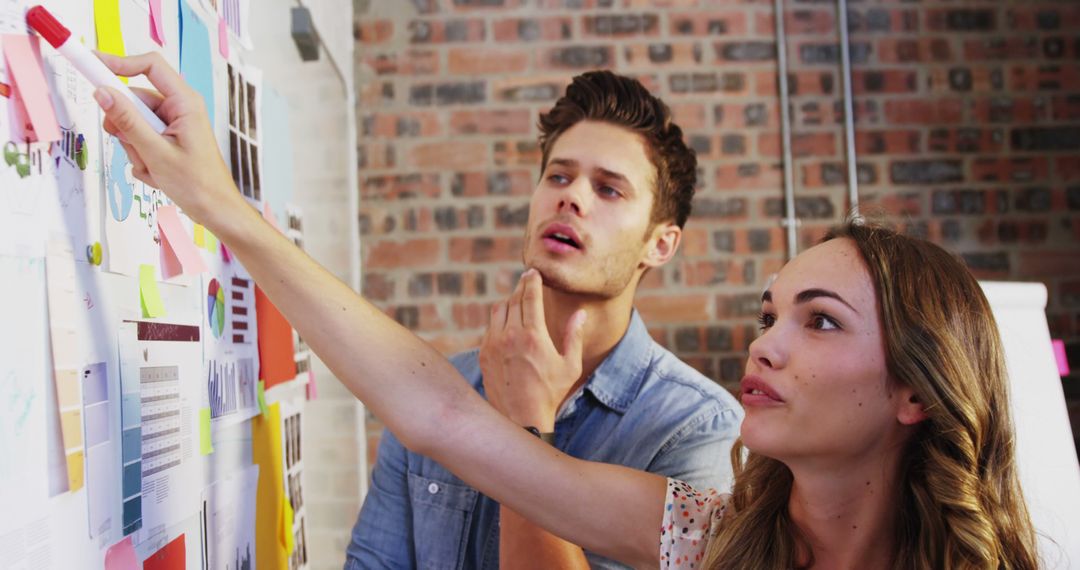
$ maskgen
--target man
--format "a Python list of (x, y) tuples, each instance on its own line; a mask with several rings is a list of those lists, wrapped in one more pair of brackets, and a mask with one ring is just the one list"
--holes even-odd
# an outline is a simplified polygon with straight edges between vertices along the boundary
[[(685, 480), (702, 488), (729, 488), (731, 475), (727, 459), (743, 413), (733, 397), (654, 342), (633, 307), (634, 292), (644, 273), (669, 261), (676, 253), (694, 192), (697, 160), (682, 140), (681, 130), (670, 121), (670, 110), (635, 80), (602, 71), (577, 76), (550, 112), (541, 116), (542, 177), (531, 201), (523, 255), (524, 265), (538, 272), (544, 283), (542, 299), (523, 300), (520, 286), (508, 303), (495, 305), (483, 348), (451, 357), (458, 370), (506, 416), (534, 432), (548, 435), (557, 449), (575, 457), (624, 465)], [(347, 550), (346, 570), (386, 567), (459, 568), (498, 568), (501, 555), (504, 567), (570, 567), (588, 562), (595, 567), (622, 567), (551, 536), (472, 489), (429, 458), (410, 452), (387, 430), (381, 441), (370, 487)], [(542, 307), (543, 320), (522, 323), (521, 305), (528, 302)], [(517, 383), (514, 368), (531, 367), (546, 383)]]

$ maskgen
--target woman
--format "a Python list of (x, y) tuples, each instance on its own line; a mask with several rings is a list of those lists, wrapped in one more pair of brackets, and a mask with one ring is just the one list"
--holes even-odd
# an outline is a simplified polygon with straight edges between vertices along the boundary
[[(585, 462), (563, 455), (498, 414), (467, 385), (443, 357), (342, 284), (267, 225), (237, 192), (217, 149), (200, 99), (158, 55), (103, 59), (119, 75), (146, 74), (161, 93), (139, 93), (169, 125), (163, 137), (155, 134), (121, 95), (105, 88), (94, 94), (106, 113), (105, 129), (122, 138), (137, 177), (163, 190), (190, 215), (223, 239), (329, 368), (393, 430), (405, 445), (440, 462), (471, 485), (551, 531), (597, 553), (641, 567), (792, 568), (1036, 568), (1033, 533), (1016, 478), (1004, 363), (994, 322), (977, 283), (960, 263), (936, 246), (879, 229), (849, 224), (787, 265), (762, 298), (762, 336), (752, 343), (741, 395), (747, 414), (741, 433), (747, 456), (735, 450), (736, 484), (730, 498), (696, 491), (682, 483), (617, 466)], [(511, 301), (508, 319), (534, 320), (542, 277), (528, 270)]]

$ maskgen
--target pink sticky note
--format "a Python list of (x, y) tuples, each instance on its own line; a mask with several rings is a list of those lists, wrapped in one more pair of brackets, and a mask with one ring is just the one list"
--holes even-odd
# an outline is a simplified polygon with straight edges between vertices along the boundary
[(1068, 376), (1070, 373), (1070, 369), (1067, 358), (1065, 347), (1063, 340), (1052, 340), (1052, 344), (1059, 373), (1060, 376)]
[(185, 274), (204, 272), (208, 269), (200, 254), (194, 245), (193, 240), (185, 231), (179, 217), (175, 206), (161, 206), (157, 212), (157, 220), (163, 236), (167, 239), (163, 241), (163, 246), (170, 247), (182, 266)]
[(160, 252), (161, 274), (164, 279), (169, 279), (175, 276), (183, 273), (183, 266), (165, 232), (161, 232), (161, 239), (162, 245)]
[(140, 564), (129, 535), (119, 542), (113, 545), (106, 551), (104, 565), (104, 570), (139, 570)]
[(268, 201), (264, 201), (263, 206), (263, 217), (276, 229), (281, 233), (281, 229), (278, 223), (276, 217), (273, 213), (270, 205)]
[(38, 142), (47, 142), (59, 140), (61, 136), (42, 66), (38, 36), (31, 36), (23, 34), (3, 34), (3, 51), (14, 88), (18, 93), (26, 109), (27, 114)]
[(229, 45), (228, 28), (224, 18), (219, 18), (218, 34), (219, 40), (219, 50), (222, 57), (228, 60), (229, 54)]
[(150, 30), (152, 39), (161, 46), (165, 46), (165, 41), (163, 21), (161, 10), (161, 0), (149, 0), (150, 18)]
[(306, 386), (306, 400), (313, 400), (317, 399), (317, 387), (313, 370), (309, 369), (308, 373), (309, 377), (309, 380)]
[(231, 263), (231, 254), (227, 247), (226, 247), (224, 243), (220, 243), (220, 250), (222, 258), (225, 263)]

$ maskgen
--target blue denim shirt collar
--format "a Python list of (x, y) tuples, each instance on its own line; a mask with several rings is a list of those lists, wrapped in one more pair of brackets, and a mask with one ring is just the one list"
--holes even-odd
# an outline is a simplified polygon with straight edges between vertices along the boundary
[(633, 309), (626, 333), (594, 372), (584, 387), (601, 403), (619, 414), (625, 413), (634, 400), (650, 371), (653, 354), (653, 340), (636, 309)]

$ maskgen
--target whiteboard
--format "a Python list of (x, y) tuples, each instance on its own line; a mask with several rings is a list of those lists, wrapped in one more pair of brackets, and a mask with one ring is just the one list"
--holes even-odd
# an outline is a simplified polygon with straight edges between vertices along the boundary
[(983, 282), (982, 286), (992, 308), (1004, 345), (1010, 380), (1012, 410), (1016, 433), (1016, 455), (1021, 483), (1038, 537), (1042, 567), (1047, 569), (1080, 567), (1080, 471), (1060, 378), (1052, 348), (1045, 312), (1048, 297), (1046, 287), (1040, 283)]

